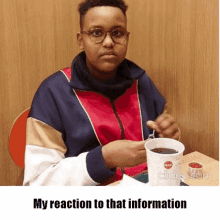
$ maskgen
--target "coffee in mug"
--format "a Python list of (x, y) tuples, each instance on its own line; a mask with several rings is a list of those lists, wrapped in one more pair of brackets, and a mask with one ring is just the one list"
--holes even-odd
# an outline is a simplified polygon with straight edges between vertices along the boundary
[(151, 150), (153, 152), (163, 154), (172, 154), (177, 153), (179, 152), (173, 149), (167, 148), (155, 148)]

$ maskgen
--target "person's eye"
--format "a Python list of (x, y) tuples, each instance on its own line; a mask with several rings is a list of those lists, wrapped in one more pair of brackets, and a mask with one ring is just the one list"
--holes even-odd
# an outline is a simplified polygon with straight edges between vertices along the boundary
[(99, 37), (103, 35), (103, 31), (101, 30), (92, 30), (91, 32), (92, 36), (97, 37)]
[(120, 30), (114, 30), (112, 33), (113, 36), (118, 37), (124, 36), (124, 32)]

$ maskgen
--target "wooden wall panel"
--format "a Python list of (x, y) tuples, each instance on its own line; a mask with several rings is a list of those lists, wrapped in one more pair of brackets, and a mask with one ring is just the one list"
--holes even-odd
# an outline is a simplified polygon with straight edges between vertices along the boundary
[(171, 113), (176, 117), (182, 132), (182, 141), (186, 147), (186, 152), (195, 151), (195, 150), (217, 159), (219, 158), (219, 138), (218, 129), (219, 125), (218, 96), (218, 84), (219, 80), (218, 69), (218, 35), (219, 31), (218, 26), (218, 0), (148, 0), (144, 1), (140, 0), (134, 1), (126, 0), (130, 7), (128, 13), (129, 31), (131, 31), (129, 51), (127, 57), (140, 65), (147, 71), (149, 75), (166, 99)]
[[(218, 147), (218, 0), (126, 0), (129, 6), (128, 15), (128, 27), (131, 32), (130, 41), (127, 57), (143, 67), (148, 73), (168, 102), (171, 113), (176, 117), (182, 131), (182, 141), (186, 146), (188, 152), (197, 150), (217, 159), (219, 154)], [(0, 144), (0, 185), (15, 185), (22, 180), (22, 169), (18, 168), (11, 159), (8, 150), (8, 137), (15, 118), (24, 110), (30, 107), (33, 96), (42, 80), (59, 69), (70, 65), (72, 60), (80, 51), (76, 39), (76, 34), (79, 29), (77, 7), (80, 0), (18, 0), (0, 0), (0, 64), (1, 68), (0, 77), (0, 129), (1, 133)]]
[(21, 0), (17, 1), (13, 0), (0, 0), (0, 62), (1, 66), (0, 81), (0, 102), (1, 106), (0, 111), (0, 129), (1, 133), (0, 144), (0, 185), (15, 185), (22, 174), (22, 170), (16, 166), (10, 157), (8, 150), (8, 137), (12, 126), (15, 119), (21, 112), (30, 107), (33, 96), (43, 79), (61, 68), (70, 66), (72, 59), (78, 54), (79, 50), (76, 39), (76, 33), (78, 30), (78, 17), (77, 6), (80, 1), (61, 0)]

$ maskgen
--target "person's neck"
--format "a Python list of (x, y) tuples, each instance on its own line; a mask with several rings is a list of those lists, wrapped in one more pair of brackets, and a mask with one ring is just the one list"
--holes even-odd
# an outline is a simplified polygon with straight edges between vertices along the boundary
[(105, 82), (111, 80), (115, 78), (116, 74), (117, 71), (115, 70), (108, 72), (104, 72), (100, 71), (93, 67), (90, 63), (86, 61), (86, 62), (89, 72), (93, 77), (94, 78), (98, 81), (101, 82)]

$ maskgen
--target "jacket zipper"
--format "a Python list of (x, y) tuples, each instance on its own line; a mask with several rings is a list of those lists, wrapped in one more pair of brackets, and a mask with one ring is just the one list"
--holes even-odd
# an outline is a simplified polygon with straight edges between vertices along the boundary
[[(119, 123), (121, 132), (121, 139), (124, 140), (125, 138), (123, 125), (120, 119), (116, 110), (115, 105), (113, 100), (110, 100), (114, 113)], [(124, 167), (121, 167), (122, 176), (124, 173), (125, 175), (125, 171)]]
[(119, 117), (115, 107), (114, 102), (113, 100), (110, 100), (114, 113), (119, 123), (121, 132), (121, 139), (124, 140), (125, 138), (123, 125)]

